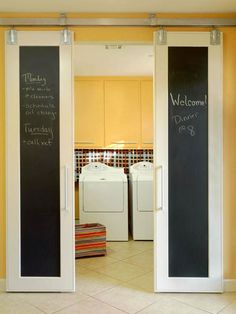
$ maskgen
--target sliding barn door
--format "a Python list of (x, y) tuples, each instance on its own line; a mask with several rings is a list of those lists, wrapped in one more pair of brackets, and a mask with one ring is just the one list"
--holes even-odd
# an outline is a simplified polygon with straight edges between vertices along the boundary
[(74, 233), (73, 150), (73, 108), (72, 49), (71, 45), (61, 44), (60, 32), (28, 32), (18, 31), (17, 36), (17, 41), (16, 45), (8, 44), (6, 35), (6, 127), (7, 197), (7, 291), (74, 291)]
[(210, 45), (210, 32), (200, 33), (195, 32), (181, 33), (167, 32), (167, 45), (159, 45), (155, 42), (155, 164), (155, 275), (155, 290), (161, 292), (221, 292), (223, 275), (222, 270), (222, 157), (222, 45)]

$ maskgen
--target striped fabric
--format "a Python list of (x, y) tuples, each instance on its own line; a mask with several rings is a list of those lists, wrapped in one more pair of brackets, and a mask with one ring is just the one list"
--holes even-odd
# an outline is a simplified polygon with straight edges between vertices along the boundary
[(102, 225), (97, 223), (89, 224), (76, 224), (75, 227), (75, 258), (94, 256), (106, 255), (106, 230), (105, 226)]

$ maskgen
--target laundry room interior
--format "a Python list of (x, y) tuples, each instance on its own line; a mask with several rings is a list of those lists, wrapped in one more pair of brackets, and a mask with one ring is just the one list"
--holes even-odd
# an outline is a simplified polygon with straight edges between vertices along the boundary
[[(153, 154), (153, 87), (154, 53), (152, 43), (132, 42), (96, 42), (90, 43), (82, 42), (76, 42), (74, 46), (74, 133), (75, 181), (75, 204), (76, 238), (75, 251), (76, 257), (84, 257), (76, 260), (79, 266), (98, 263), (106, 258), (105, 264), (124, 259), (134, 265), (145, 266), (152, 271), (153, 267)], [(85, 228), (82, 234), (90, 227), (93, 232), (97, 232), (101, 224), (101, 237), (88, 239), (90, 247), (83, 240), (77, 238), (77, 233), (81, 235), (81, 228)], [(146, 251), (146, 258), (140, 257)]]

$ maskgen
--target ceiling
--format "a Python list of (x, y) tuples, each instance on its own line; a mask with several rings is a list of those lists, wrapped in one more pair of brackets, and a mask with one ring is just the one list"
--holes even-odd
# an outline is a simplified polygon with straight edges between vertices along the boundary
[(207, 12), (236, 12), (236, 0), (158, 0), (49, 0), (7, 0), (2, 0), (0, 3), (0, 12), (57, 12), (61, 13), (74, 12), (118, 12), (142, 12), (151, 13), (172, 12), (176, 13), (187, 12)]
[(76, 44), (74, 52), (75, 62), (74, 71), (75, 75), (82, 76), (152, 76), (153, 74), (154, 61), (153, 54), (153, 45), (120, 45), (115, 45), (113, 44), (109, 45), (107, 50), (105, 44), (89, 45), (82, 45)]

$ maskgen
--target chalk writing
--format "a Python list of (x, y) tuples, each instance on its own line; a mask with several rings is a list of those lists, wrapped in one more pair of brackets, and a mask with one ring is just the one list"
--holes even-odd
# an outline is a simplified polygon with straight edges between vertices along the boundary
[(46, 77), (36, 74), (36, 75), (32, 73), (29, 72), (27, 73), (22, 74), (23, 79), (25, 84), (38, 84), (42, 86), (45, 86), (47, 83)]
[(35, 127), (33, 127), (32, 128), (31, 123), (26, 123), (25, 122), (24, 127), (25, 134), (33, 135), (37, 135), (50, 136), (50, 139), (53, 139), (53, 131), (52, 127), (46, 127), (43, 125)]
[(170, 95), (173, 107), (174, 106), (182, 106), (191, 107), (206, 106), (207, 104), (207, 95), (204, 95), (204, 99), (198, 100), (189, 99), (187, 95), (182, 95), (178, 93), (177, 96), (178, 97), (174, 97), (172, 93), (170, 91)]
[(54, 98), (54, 96), (52, 95), (46, 95), (30, 94), (25, 94), (24, 96), (25, 98), (40, 100), (53, 100)]
[(36, 114), (39, 115), (43, 116), (47, 116), (50, 118), (48, 119), (55, 120), (56, 118), (57, 112), (55, 111), (47, 111), (39, 110), (41, 111), (36, 111)]
[(22, 107), (24, 107), (28, 109), (34, 109), (32, 108), (37, 109), (55, 109), (55, 105), (52, 103), (37, 103), (39, 104), (33, 103), (25, 103), (27, 104), (23, 104)]
[(27, 145), (28, 146), (52, 146), (53, 143), (51, 139), (44, 140), (37, 138), (35, 138), (31, 140), (27, 140), (25, 139), (23, 140), (23, 144)]
[(185, 122), (189, 120), (196, 119), (199, 115), (199, 113), (197, 112), (194, 113), (186, 115), (173, 115), (172, 118), (174, 121), (176, 125), (177, 125), (182, 122)]
[(24, 135), (22, 138), (22, 144), (29, 146), (43, 146), (45, 147), (53, 145), (54, 138), (53, 121), (55, 121), (57, 117), (57, 112), (56, 107), (54, 101), (55, 100), (54, 91), (51, 86), (50, 86), (46, 75), (42, 75), (37, 73), (28, 72), (21, 74), (21, 86), (22, 96), (21, 96), (24, 100), (21, 104), (22, 109), (21, 114), (25, 116), (22, 130)]
[(180, 134), (186, 134), (191, 136), (195, 136), (196, 134), (195, 129), (193, 125), (189, 125), (187, 126), (183, 125), (179, 127), (178, 130)]

